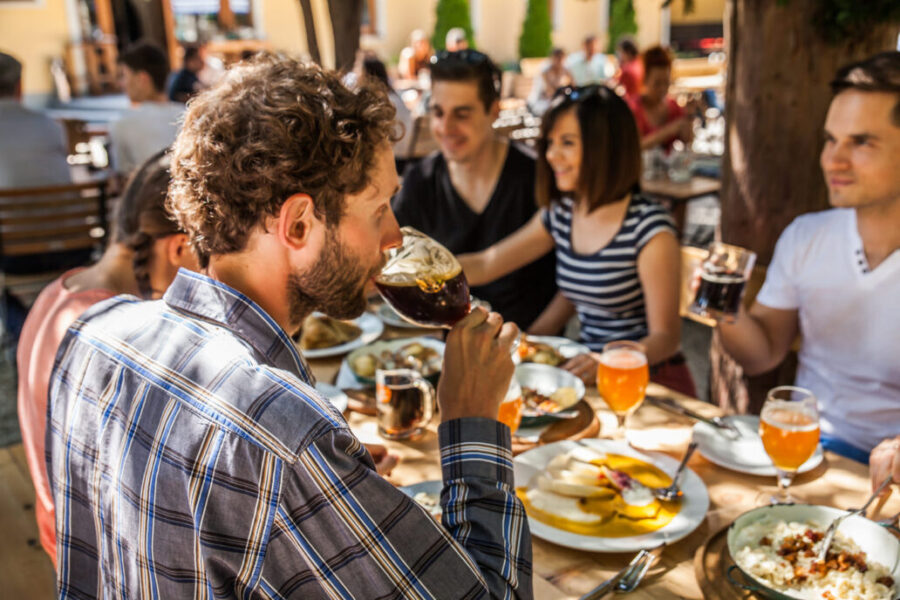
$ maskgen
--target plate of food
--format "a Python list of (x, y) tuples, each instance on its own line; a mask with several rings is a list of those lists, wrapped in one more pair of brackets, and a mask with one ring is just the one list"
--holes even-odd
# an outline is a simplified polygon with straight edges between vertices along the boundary
[[(441, 340), (428, 337), (415, 337), (376, 342), (356, 349), (347, 356), (338, 377), (338, 384), (342, 387), (375, 386), (375, 370), (382, 369), (410, 368), (419, 372), (434, 385), (437, 381), (442, 367), (444, 344)], [(348, 372), (353, 381), (346, 381), (347, 377), (343, 372)]]
[(321, 313), (315, 312), (306, 318), (295, 341), (302, 352), (304, 357), (310, 359), (338, 356), (375, 341), (383, 333), (384, 326), (380, 319), (371, 314), (365, 313), (357, 319), (346, 321), (334, 319)]
[(523, 336), (514, 355), (514, 360), (518, 363), (534, 363), (543, 364), (555, 367), (559, 367), (573, 357), (590, 352), (588, 347), (567, 338), (554, 336)]
[[(900, 579), (900, 542), (885, 528), (861, 516), (849, 517), (841, 523), (823, 562), (816, 560), (828, 525), (846, 511), (824, 506), (795, 504), (766, 506), (751, 510), (736, 519), (727, 532), (727, 544), (730, 555), (736, 566), (730, 567), (727, 574), (732, 583), (770, 598), (785, 600), (829, 599), (834, 600), (892, 600), (898, 596), (897, 583)], [(734, 569), (739, 569), (745, 582), (738, 582)]]
[(524, 403), (521, 427), (534, 427), (564, 418), (571, 418), (575, 416), (574, 406), (585, 396), (585, 384), (577, 377), (565, 370), (539, 363), (523, 363), (516, 366), (515, 377), (521, 389)]
[(317, 382), (315, 388), (332, 403), (339, 412), (343, 413), (347, 408), (349, 399), (346, 393), (334, 385), (322, 382)]
[(526, 510), (532, 535), (562, 546), (597, 552), (632, 552), (679, 540), (692, 532), (704, 520), (709, 504), (708, 492), (701, 479), (691, 469), (685, 469), (680, 481), (683, 497), (669, 502), (662, 502), (654, 498), (649, 488), (669, 486), (679, 461), (662, 454), (649, 455), (636, 451), (623, 441), (586, 439), (578, 442), (563, 441), (538, 447), (517, 456), (515, 460), (516, 491)]
[(442, 512), (440, 501), (440, 495), (443, 488), (443, 481), (439, 480), (431, 480), (400, 487), (400, 490), (428, 511), (433, 517), (440, 519)]
[[(741, 434), (736, 438), (723, 436), (721, 430), (709, 424), (700, 422), (696, 423), (693, 430), (693, 438), (698, 444), (698, 451), (709, 461), (719, 466), (735, 471), (753, 475), (771, 477), (776, 475), (775, 467), (763, 446), (759, 432), (759, 416), (747, 415), (733, 415), (724, 418)], [(805, 473), (817, 467), (824, 458), (822, 449), (819, 445), (810, 459), (800, 466), (797, 473)]]

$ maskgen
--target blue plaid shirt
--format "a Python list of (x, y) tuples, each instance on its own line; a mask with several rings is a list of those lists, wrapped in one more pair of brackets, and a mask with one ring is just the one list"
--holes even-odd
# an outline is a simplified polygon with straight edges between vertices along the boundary
[(120, 296), (92, 307), (69, 331), (60, 346), (49, 393), (47, 456), (57, 517), (58, 589), (61, 598), (467, 598), (531, 598), (531, 540), (522, 506), (514, 494), (509, 429), (493, 420), (463, 419), (443, 423), (439, 429), (444, 484), (442, 525), (376, 473), (370, 456), (329, 402), (315, 391), (309, 369), (284, 331), (256, 304), (235, 290), (202, 275), (181, 270), (162, 300), (150, 303)]

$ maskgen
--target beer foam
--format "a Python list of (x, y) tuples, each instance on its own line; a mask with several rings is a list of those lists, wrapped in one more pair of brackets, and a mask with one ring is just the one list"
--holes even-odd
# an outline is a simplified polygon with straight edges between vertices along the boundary
[(382, 283), (411, 286), (416, 285), (428, 287), (434, 286), (439, 288), (444, 282), (458, 275), (462, 270), (460, 265), (452, 253), (438, 243), (419, 234), (405, 235), (402, 247), (392, 251), (388, 262), (376, 280)]
[(744, 283), (744, 278), (741, 274), (732, 272), (725, 271), (711, 272), (704, 271), (700, 274), (702, 279), (713, 283), (724, 284)]
[(647, 365), (647, 360), (645, 355), (638, 351), (626, 348), (618, 348), (601, 353), (600, 362), (606, 366), (611, 368), (622, 369), (635, 369)]
[(815, 416), (810, 414), (808, 410), (799, 406), (795, 408), (779, 406), (764, 406), (760, 419), (772, 427), (789, 431), (811, 431), (819, 428), (818, 422)]

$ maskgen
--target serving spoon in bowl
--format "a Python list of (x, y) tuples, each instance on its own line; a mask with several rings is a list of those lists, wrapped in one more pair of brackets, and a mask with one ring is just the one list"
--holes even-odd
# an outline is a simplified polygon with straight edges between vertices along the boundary
[(817, 562), (824, 562), (833, 540), (839, 525), (848, 517), (861, 514), (865, 515), (865, 512), (868, 507), (881, 493), (884, 488), (892, 481), (892, 477), (888, 476), (877, 488), (862, 507), (854, 510), (850, 510), (844, 514), (834, 519), (829, 526), (824, 537), (822, 545), (817, 556)]

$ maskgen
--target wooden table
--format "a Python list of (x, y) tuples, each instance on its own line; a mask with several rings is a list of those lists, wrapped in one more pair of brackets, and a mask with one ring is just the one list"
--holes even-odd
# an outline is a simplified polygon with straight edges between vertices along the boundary
[(693, 199), (710, 194), (718, 194), (721, 189), (721, 180), (697, 176), (692, 176), (687, 182), (673, 182), (666, 177), (657, 179), (641, 179), (641, 191), (659, 200), (669, 208), (679, 230), (683, 229), (687, 202)]
[[(710, 535), (729, 523), (742, 513), (765, 503), (776, 490), (775, 477), (756, 477), (726, 470), (711, 463), (696, 453), (689, 462), (690, 468), (702, 478), (709, 491), (710, 507), (705, 520), (692, 534), (667, 548), (642, 585), (628, 598), (645, 599), (678, 598), (699, 599), (704, 598), (694, 575), (693, 560), (696, 551)], [(541, 539), (533, 538), (533, 550), (536, 598), (554, 599), (579, 597), (619, 570), (632, 558), (633, 554), (600, 554), (565, 548)], [(798, 497), (813, 503), (845, 507), (860, 506), (869, 493), (868, 471), (864, 465), (827, 452), (821, 466), (796, 478), (792, 490)], [(379, 436), (374, 418), (350, 412), (346, 419), (361, 441), (384, 444), (402, 459), (389, 478), (395, 485), (407, 485), (441, 477), (435, 422), (422, 439), (412, 442), (385, 441)], [(661, 452), (679, 459), (689, 442), (693, 421), (685, 417), (676, 416), (650, 405), (644, 405), (629, 419), (630, 439), (634, 445), (645, 451)], [(722, 414), (717, 407), (678, 394), (652, 383), (648, 394), (670, 396), (707, 416)], [(598, 412), (602, 425), (601, 436), (615, 428), (615, 417), (593, 390), (589, 390), (587, 400)], [(340, 364), (340, 358), (309, 361), (313, 372), (322, 381), (332, 381)], [(882, 516), (900, 511), (900, 495), (895, 494), (883, 508)], [(424, 332), (389, 328), (384, 337), (400, 337)]]

